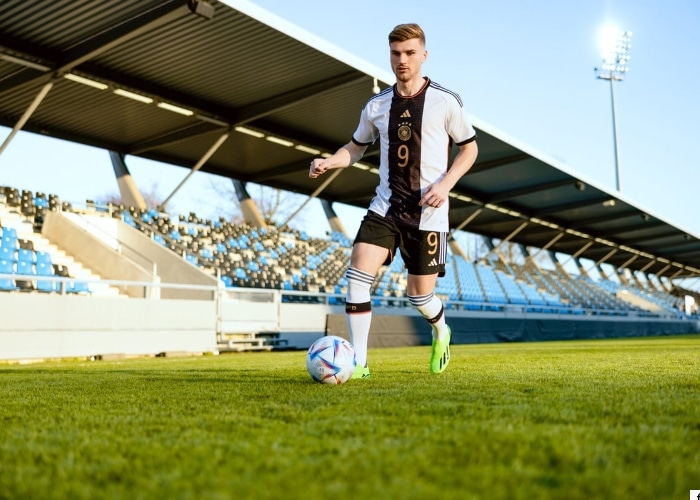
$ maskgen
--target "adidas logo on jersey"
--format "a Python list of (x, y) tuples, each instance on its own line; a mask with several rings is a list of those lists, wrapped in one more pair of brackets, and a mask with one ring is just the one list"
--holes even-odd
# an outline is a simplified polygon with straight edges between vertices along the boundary
[(432, 267), (433, 266), (437, 266), (438, 264), (435, 258), (434, 258), (429, 262), (428, 266)]
[(400, 116), (402, 118), (411, 118), (411, 116), (409, 110), (405, 110)]

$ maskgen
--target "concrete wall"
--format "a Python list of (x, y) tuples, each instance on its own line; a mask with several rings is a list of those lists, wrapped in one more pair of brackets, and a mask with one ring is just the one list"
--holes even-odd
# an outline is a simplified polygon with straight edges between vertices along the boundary
[(656, 313), (664, 313), (668, 311), (658, 304), (646, 299), (626, 290), (620, 290), (616, 292), (616, 297), (630, 304), (651, 312)]
[[(217, 278), (189, 263), (171, 250), (157, 243), (138, 230), (117, 219), (85, 215), (77, 222), (61, 212), (48, 212), (42, 230), (42, 235), (105, 279), (150, 282), (159, 281), (164, 283), (212, 286), (217, 286)], [(160, 292), (160, 297), (168, 299), (188, 299), (213, 300), (214, 294), (209, 291), (171, 288), (163, 288)], [(144, 287), (122, 285), (120, 289), (131, 297), (145, 297)], [(154, 268), (157, 276), (153, 275)]]
[(0, 323), (0, 360), (78, 357), (84, 357), (117, 354), (132, 355), (151, 355), (173, 351), (198, 352), (213, 352), (217, 351), (216, 338), (216, 301), (136, 299), (120, 297), (72, 296), (14, 293), (8, 293), (1, 296), (2, 309)]
[[(156, 263), (158, 275), (162, 283), (168, 283), (211, 286), (217, 286), (217, 278), (211, 275), (194, 265), (189, 263), (181, 256), (157, 243), (138, 230), (119, 220), (117, 237), (124, 249), (123, 253), (127, 256), (129, 251), (136, 252), (143, 258)], [(212, 292), (180, 289), (162, 289), (161, 298), (181, 298), (207, 300), (211, 300), (213, 296)]]
[[(121, 254), (116, 249), (103, 239), (97, 237), (62, 213), (49, 211), (46, 215), (42, 230), (42, 235), (85, 266), (105, 279), (113, 279), (146, 282), (151, 282), (155, 279), (150, 270)], [(145, 297), (145, 287), (134, 286), (119, 286), (120, 292), (132, 297)]]
[[(688, 334), (700, 333), (700, 322), (692, 320), (680, 320), (641, 318), (568, 316), (548, 317), (544, 315), (530, 315), (519, 317), (496, 317), (478, 313), (468, 313), (458, 314), (451, 313), (448, 322), (452, 330), (452, 344), (461, 344), (563, 340), (572, 340)], [(430, 345), (432, 340), (431, 329), (423, 318), (414, 314), (396, 315), (374, 314), (372, 320), (372, 332), (369, 338), (369, 347), (390, 347), (424, 345)], [(326, 334), (349, 338), (345, 315), (328, 315)]]

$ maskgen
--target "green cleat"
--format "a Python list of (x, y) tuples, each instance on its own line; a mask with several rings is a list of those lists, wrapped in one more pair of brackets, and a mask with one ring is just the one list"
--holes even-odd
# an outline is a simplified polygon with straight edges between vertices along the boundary
[(352, 379), (369, 379), (370, 377), (370, 372), (368, 367), (366, 366), (363, 367), (359, 365), (358, 364), (355, 368), (355, 369), (351, 378)]
[(448, 366), (450, 359), (450, 351), (449, 346), (451, 339), (451, 330), (449, 326), (447, 326), (448, 332), (446, 341), (438, 341), (433, 338), (432, 345), (432, 351), (430, 363), (430, 371), (435, 374), (442, 373)]

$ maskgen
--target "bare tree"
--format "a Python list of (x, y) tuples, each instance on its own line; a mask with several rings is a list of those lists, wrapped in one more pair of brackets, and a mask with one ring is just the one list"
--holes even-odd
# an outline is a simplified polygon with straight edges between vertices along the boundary
[[(248, 183), (245, 189), (256, 204), (264, 220), (274, 223), (281, 224), (305, 201), (306, 196), (279, 189), (252, 183)], [(227, 219), (233, 222), (243, 222), (238, 195), (232, 183), (227, 179), (218, 177), (210, 179), (210, 187), (218, 199), (218, 212)], [(297, 215), (290, 225), (302, 227), (307, 223), (306, 219), (302, 213)]]
[[(148, 209), (158, 208), (164, 199), (158, 194), (158, 187), (157, 183), (153, 183), (150, 187), (144, 190), (141, 190), (141, 194), (145, 202)], [(110, 192), (96, 198), (99, 202), (107, 204), (111, 203), (115, 205), (122, 205), (122, 200), (121, 195), (115, 192)], [(167, 206), (162, 209), (167, 212)]]

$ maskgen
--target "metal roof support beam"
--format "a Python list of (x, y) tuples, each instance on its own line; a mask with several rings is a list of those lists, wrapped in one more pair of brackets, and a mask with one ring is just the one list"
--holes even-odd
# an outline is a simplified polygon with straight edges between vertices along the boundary
[(662, 240), (682, 235), (681, 234), (678, 229), (671, 227), (669, 229), (663, 232), (656, 234), (648, 236), (642, 236), (634, 238), (627, 238), (630, 244), (637, 241), (642, 241), (646, 243), (648, 242)]
[(655, 259), (649, 262), (643, 267), (639, 270), (639, 272), (644, 273), (652, 266), (657, 262)]
[(155, 149), (159, 149), (184, 141), (217, 131), (227, 130), (210, 123), (202, 122), (196, 122), (160, 135), (132, 145), (125, 153), (132, 155), (141, 155), (146, 152)]
[(595, 263), (596, 266), (598, 266), (606, 261), (616, 253), (620, 250), (617, 248), (613, 248), (611, 251), (602, 258)]
[(594, 217), (589, 218), (576, 221), (576, 226), (580, 228), (584, 228), (593, 225), (601, 223), (608, 223), (612, 221), (624, 219), (631, 217), (638, 216), (640, 211), (635, 210), (633, 211), (623, 211), (616, 214), (607, 214), (602, 216)]
[(492, 252), (496, 252), (500, 259), (505, 263), (505, 262), (499, 251), (500, 247), (505, 243), (509, 242), (509, 241), (526, 227), (529, 223), (529, 221), (525, 221), (514, 230), (505, 238), (500, 241), (494, 248), (483, 257), (480, 261), (484, 261)]
[(533, 254), (530, 257), (534, 259), (537, 255), (543, 251), (547, 250), (566, 234), (565, 232), (559, 232), (557, 235), (548, 242), (541, 248), (539, 249)]
[(256, 203), (249, 195), (243, 182), (237, 179), (231, 179), (232, 184), (236, 193), (244, 220), (252, 226), (266, 229), (267, 225)]
[[(647, 221), (640, 224), (634, 225), (627, 225), (623, 228), (617, 228), (601, 231), (597, 231), (598, 236), (605, 236), (631, 233), (635, 231), (643, 230), (647, 230), (655, 227), (662, 226), (664, 223), (660, 221), (657, 220), (653, 221)], [(613, 219), (609, 219), (604, 221), (607, 222)]]
[(668, 278), (671, 283), (672, 283), (672, 280), (676, 278), (678, 276), (683, 272), (683, 270), (682, 268)]
[(659, 272), (655, 273), (659, 278), (660, 279), (663, 275), (671, 266), (671, 264), (667, 264), (664, 268), (662, 268)]
[(578, 258), (574, 258), (574, 261), (581, 275), (587, 278), (591, 278), (590, 277), (588, 273), (588, 270), (585, 269), (580, 259)]
[(502, 201), (509, 200), (523, 196), (564, 186), (571, 185), (573, 188), (573, 182), (569, 179), (565, 179), (544, 184), (540, 184), (533, 186), (528, 186), (499, 193), (492, 197), (490, 197), (486, 200), (491, 203), (497, 203)]
[(600, 275), (606, 280), (610, 280), (610, 279), (608, 275), (602, 267), (601, 265), (597, 265), (595, 266)]
[(189, 179), (195, 173), (200, 169), (219, 148), (226, 140), (230, 136), (228, 131), (219, 137), (219, 138), (202, 157), (182, 181), (178, 185), (168, 197), (162, 202), (158, 208), (158, 210), (163, 210), (166, 204)]
[[(670, 293), (673, 287), (673, 284), (668, 281), (668, 278), (665, 283), (661, 278), (663, 277), (659, 276), (658, 278), (664, 292)], [(665, 269), (662, 271), (664, 272), (667, 270)]]
[(587, 270), (590, 271), (595, 268), (597, 268), (602, 275), (606, 274), (602, 271), (601, 264), (606, 261), (616, 253), (620, 250), (617, 248), (613, 248), (613, 249), (600, 259), (592, 266)]
[[(169, 0), (163, 4), (124, 22), (89, 39), (58, 55), (54, 72), (62, 74), (128, 40), (165, 23), (175, 19), (188, 10), (186, 3), (181, 0)], [(46, 73), (22, 72), (0, 83), (0, 95), (15, 88), (35, 82), (39, 82), (46, 79)]]
[(578, 267), (581, 268), (580, 264), (578, 264), (578, 257), (582, 254), (594, 244), (594, 241), (590, 240), (581, 248), (578, 251), (571, 255), (569, 257), (562, 265), (561, 263), (561, 269), (565, 268), (566, 264), (573, 260), (577, 263)]
[(0, 148), (0, 156), (3, 152), (11, 142), (14, 137), (23, 127), (36, 110), (53, 86), (55, 80), (53, 79), (45, 84), (17, 122), (10, 133), (6, 138)]
[(135, 207), (141, 210), (147, 210), (147, 205), (140, 191), (136, 185), (125, 163), (123, 154), (113, 151), (109, 151), (109, 154), (121, 196), (122, 203), (127, 206)]
[(308, 160), (304, 159), (305, 160), (299, 160), (281, 165), (270, 169), (260, 171), (260, 172), (253, 175), (245, 176), (247, 182), (253, 182), (258, 184), (262, 184), (275, 178), (298, 172), (305, 167), (308, 169)]
[(471, 222), (480, 214), (481, 214), (484, 209), (485, 208), (481, 207), (476, 210), (468, 217), (453, 230), (457, 231), (461, 230)]
[(475, 163), (472, 169), (473, 172), (481, 172), (495, 168), (527, 160), (532, 159), (532, 156), (526, 153), (519, 153), (510, 156), (492, 160), (480, 162)]
[(321, 204), (330, 226), (332, 231), (340, 233), (347, 236), (345, 228), (337, 214), (333, 209), (332, 204), (329, 200), (321, 199)]
[(282, 224), (282, 226), (287, 225), (308, 203), (319, 195), (344, 169), (336, 169), (333, 173), (332, 172), (323, 183), (295, 210)]
[(586, 200), (576, 203), (567, 203), (549, 207), (539, 211), (535, 214), (538, 218), (542, 218), (546, 216), (570, 210), (588, 207), (588, 206), (601, 205), (606, 201), (610, 199), (610, 196)]
[(448, 243), (453, 253), (453, 255), (462, 257), (466, 261), (470, 260), (468, 256), (461, 247), (457, 241), (454, 237), (450, 236), (448, 239)]
[(295, 89), (273, 97), (268, 98), (261, 102), (252, 104), (239, 109), (234, 112), (233, 116), (227, 117), (234, 125), (243, 125), (252, 121), (262, 118), (291, 106), (297, 105), (305, 100), (319, 95), (330, 90), (334, 90), (346, 86), (351, 85), (366, 78), (366, 74), (362, 74), (352, 77), (357, 73), (353, 71), (301, 88)]
[(594, 241), (588, 241), (584, 246), (571, 256), (572, 259), (576, 259), (592, 246), (594, 243)]
[(620, 269), (624, 269), (626, 268), (639, 257), (639, 254), (633, 254), (631, 258), (626, 261), (621, 265), (617, 268)]

